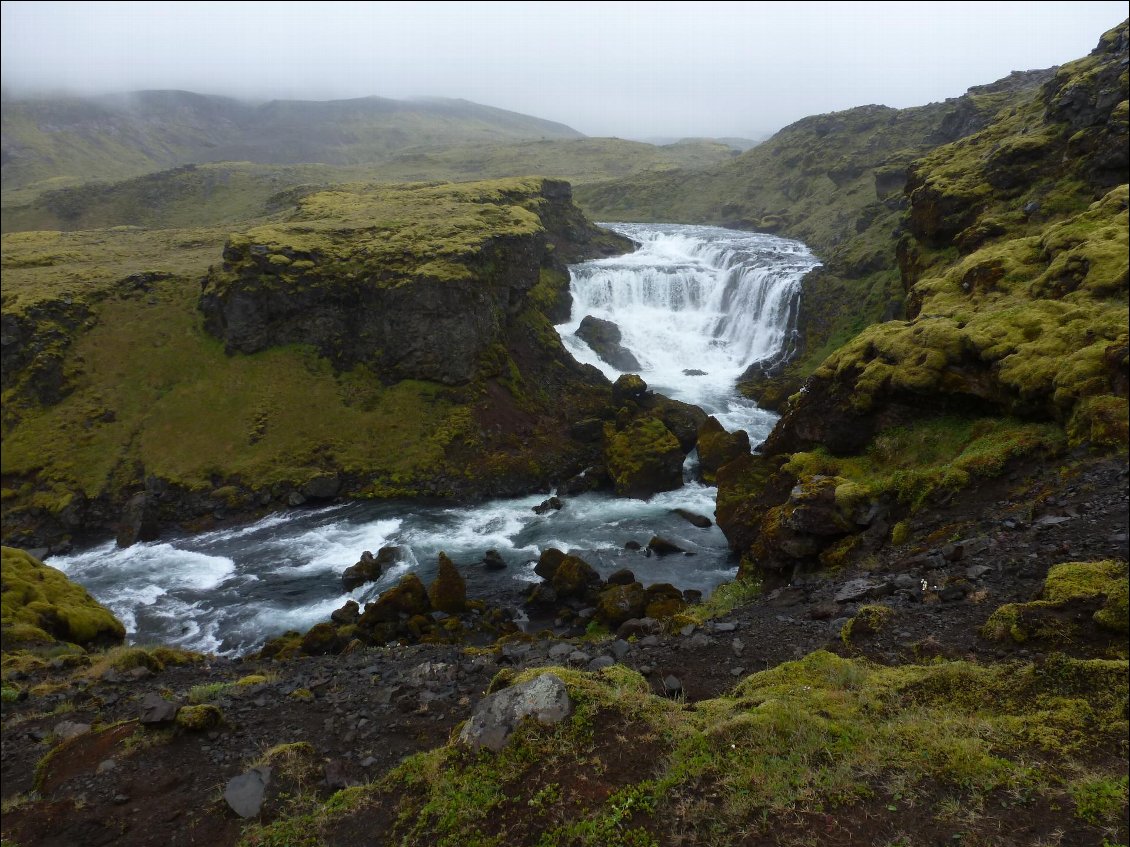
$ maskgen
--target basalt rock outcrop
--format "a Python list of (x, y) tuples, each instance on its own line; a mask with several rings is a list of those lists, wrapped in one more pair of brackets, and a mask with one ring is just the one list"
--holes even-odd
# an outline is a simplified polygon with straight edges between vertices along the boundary
[(105, 233), (16, 233), (4, 236), (4, 537), (31, 547), (62, 545), (77, 531), (118, 533), (122, 544), (154, 537), (172, 524), (192, 529), (338, 497), (454, 497), (517, 494), (563, 482), (601, 463), (603, 424), (614, 416), (607, 380), (594, 368), (580, 366), (565, 350), (551, 323), (569, 312), (567, 262), (628, 250), (632, 243), (589, 223), (571, 203), (568, 183), (541, 178), (452, 185), (358, 186), (295, 193), (291, 210), (237, 232), (124, 230)]

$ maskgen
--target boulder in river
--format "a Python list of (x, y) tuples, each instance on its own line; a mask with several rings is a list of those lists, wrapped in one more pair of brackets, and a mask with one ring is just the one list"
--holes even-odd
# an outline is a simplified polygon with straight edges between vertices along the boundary
[(507, 569), (507, 563), (495, 549), (491, 549), (486, 551), (482, 560), (484, 565), (487, 570), (498, 571)]
[(370, 551), (364, 551), (358, 562), (344, 571), (341, 578), (344, 590), (349, 591), (367, 582), (376, 581), (390, 567), (400, 559), (402, 549), (398, 546), (386, 546), (381, 548), (375, 557)]
[(452, 561), (445, 553), (441, 552), (438, 558), (438, 571), (435, 579), (428, 588), (428, 596), (434, 609), (450, 614), (456, 614), (465, 610), (466, 604), (466, 582)]
[(683, 508), (675, 508), (673, 512), (695, 526), (703, 529), (710, 528), (713, 524), (712, 520), (705, 516)]
[(590, 315), (584, 317), (575, 333), (580, 338), (605, 362), (620, 371), (639, 371), (641, 366), (638, 360), (621, 342), (622, 334), (618, 325), (613, 322), (596, 318)]
[(618, 495), (645, 499), (657, 493), (676, 489), (682, 486), (682, 467), (685, 455), (678, 440), (662, 422), (653, 418), (639, 418), (622, 430), (610, 433), (605, 446), (605, 462)]
[(667, 539), (660, 536), (653, 536), (648, 543), (648, 549), (658, 556), (662, 556), (676, 554), (685, 554), (685, 550)]

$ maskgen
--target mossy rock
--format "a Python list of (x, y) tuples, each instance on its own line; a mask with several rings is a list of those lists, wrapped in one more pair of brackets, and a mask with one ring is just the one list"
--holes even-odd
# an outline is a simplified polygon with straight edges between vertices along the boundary
[(302, 653), (312, 656), (324, 655), (337, 652), (343, 642), (339, 635), (337, 628), (331, 623), (324, 622), (315, 625), (302, 637), (300, 647)]
[(445, 553), (441, 552), (438, 558), (438, 569), (436, 577), (428, 588), (428, 597), (434, 609), (450, 614), (457, 614), (464, 611), (466, 607), (466, 582), (452, 561)]
[(110, 611), (96, 601), (82, 588), (69, 580), (59, 571), (42, 563), (24, 551), (8, 547), (2, 547), (2, 593), (0, 617), (6, 643), (10, 637), (23, 635), (25, 640), (39, 640), (39, 632), (48, 637), (90, 647), (104, 647), (122, 643), (125, 637), (125, 628)]
[(424, 615), (432, 610), (427, 590), (418, 576), (414, 573), (405, 574), (396, 586), (387, 590), (374, 603), (368, 604), (357, 625), (364, 630), (372, 630), (376, 624), (387, 623), (396, 623), (402, 615), (409, 618), (419, 615)]
[(555, 570), (551, 583), (557, 597), (561, 599), (578, 597), (583, 597), (589, 590), (600, 583), (599, 574), (584, 560), (575, 556), (566, 556)]
[(704, 481), (713, 484), (716, 480), (716, 473), (720, 468), (741, 456), (750, 452), (749, 436), (743, 431), (732, 433), (727, 432), (716, 418), (711, 415), (698, 430), (697, 443), (701, 473)]
[(614, 405), (618, 408), (630, 402), (638, 402), (646, 395), (648, 388), (646, 383), (638, 374), (626, 373), (617, 378), (613, 385), (612, 401)]
[(600, 592), (596, 605), (598, 620), (611, 628), (617, 627), (626, 620), (643, 617), (646, 607), (646, 597), (643, 586), (638, 581), (625, 585), (612, 585)]
[(981, 635), (995, 641), (1010, 639), (1018, 644), (1033, 639), (1054, 641), (1072, 641), (1082, 634), (1078, 611), (1085, 608), (1094, 609), (1090, 617), (1098, 629), (1124, 635), (1128, 632), (1127, 603), (1127, 563), (1108, 560), (1097, 562), (1074, 562), (1055, 565), (1049, 570), (1040, 599), (1025, 603), (1006, 604), (996, 610), (981, 629)]
[(176, 713), (175, 723), (178, 727), (191, 732), (199, 732), (213, 729), (223, 723), (223, 715), (220, 708), (211, 704), (182, 706)]
[(566, 557), (564, 552), (555, 548), (546, 548), (540, 555), (535, 567), (535, 574), (546, 580), (552, 580), (557, 568)]
[(634, 419), (624, 430), (616, 431), (610, 425), (606, 426), (604, 458), (606, 467), (613, 482), (618, 495), (645, 499), (657, 493), (676, 489), (682, 486), (682, 466), (685, 456), (677, 439), (661, 421), (653, 418)]
[(841, 631), (841, 639), (847, 646), (862, 637), (876, 634), (882, 630), (894, 616), (894, 610), (887, 606), (879, 604), (868, 604), (859, 608), (855, 615), (844, 625)]

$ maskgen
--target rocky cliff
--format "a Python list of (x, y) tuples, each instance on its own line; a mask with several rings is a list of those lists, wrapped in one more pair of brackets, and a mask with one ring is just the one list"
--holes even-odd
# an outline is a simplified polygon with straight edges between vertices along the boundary
[(568, 357), (550, 322), (568, 311), (566, 261), (627, 249), (631, 244), (589, 224), (572, 205), (567, 183), (529, 179), (455, 185), (349, 186), (303, 196), (298, 206), (232, 235), (215, 230), (111, 231), (12, 234), (4, 238), (4, 534), (29, 546), (57, 545), (76, 532), (118, 530), (123, 542), (150, 537), (168, 522), (204, 524), (278, 507), (337, 497), (470, 496), (520, 492), (565, 479), (600, 461), (601, 441), (572, 437), (571, 424), (614, 416), (607, 380)]

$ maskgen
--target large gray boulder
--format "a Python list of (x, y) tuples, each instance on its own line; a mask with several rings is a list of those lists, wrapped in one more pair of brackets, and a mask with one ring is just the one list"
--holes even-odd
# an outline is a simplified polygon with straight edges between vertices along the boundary
[(514, 731), (526, 717), (531, 717), (544, 725), (556, 724), (571, 714), (573, 706), (564, 682), (554, 674), (547, 673), (533, 679), (487, 696), (480, 702), (459, 735), (460, 741), (474, 750), (485, 748), (497, 752), (503, 748)]

